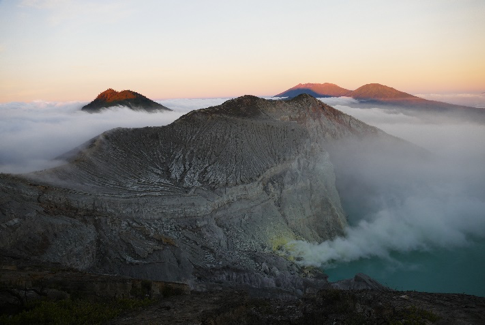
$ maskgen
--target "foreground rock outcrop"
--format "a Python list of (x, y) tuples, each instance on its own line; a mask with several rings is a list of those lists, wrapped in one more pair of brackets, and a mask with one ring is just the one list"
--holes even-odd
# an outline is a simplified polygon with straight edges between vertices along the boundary
[(191, 112), (168, 126), (136, 129), (116, 129), (106, 132), (66, 155), (69, 163), (56, 168), (20, 176), (0, 175), (0, 248), (3, 252), (38, 262), (53, 263), (87, 272), (113, 274), (158, 281), (171, 281), (189, 284), (191, 288), (203, 290), (219, 286), (247, 286), (259, 288), (280, 288), (297, 294), (311, 292), (326, 285), (326, 277), (317, 270), (303, 269), (277, 252), (288, 242), (296, 239), (318, 242), (343, 234), (346, 220), (335, 184), (335, 176), (331, 153), (341, 140), (357, 140), (371, 139), (390, 144), (404, 154), (411, 146), (334, 109), (307, 95), (301, 95), (289, 101), (270, 101), (251, 96), (240, 97), (218, 106)]
[(425, 324), (448, 325), (483, 324), (485, 320), (485, 298), (459, 294), (448, 294), (366, 290), (352, 291), (322, 290), (315, 294), (307, 295), (302, 298), (258, 297), (243, 291), (219, 291), (200, 294), (195, 292), (189, 296), (171, 297), (143, 310), (124, 315), (113, 320), (108, 324), (136, 324), (140, 323), (159, 324), (212, 324), (216, 325), (231, 324), (265, 324), (318, 325), (351, 324)]

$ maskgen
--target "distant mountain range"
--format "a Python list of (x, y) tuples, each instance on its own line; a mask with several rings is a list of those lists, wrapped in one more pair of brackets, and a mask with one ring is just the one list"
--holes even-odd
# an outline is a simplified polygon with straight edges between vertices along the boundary
[(276, 97), (294, 97), (303, 94), (309, 94), (315, 97), (349, 97), (361, 100), (399, 101), (405, 101), (422, 102), (426, 100), (381, 84), (375, 83), (371, 83), (360, 87), (355, 90), (349, 90), (331, 83), (325, 83), (321, 84), (317, 83), (307, 83), (303, 84), (299, 84), (275, 96)]
[(331, 83), (307, 83), (303, 84), (299, 84), (281, 93), (274, 96), (277, 97), (287, 97), (292, 98), (301, 94), (308, 94), (318, 98), (339, 97), (348, 97), (356, 99), (359, 103), (354, 105), (350, 104), (348, 105), (363, 108), (375, 107), (392, 109), (406, 114), (413, 115), (419, 114), (423, 117), (433, 119), (437, 117), (436, 113), (441, 113), (438, 117), (442, 117), (482, 123), (485, 123), (485, 109), (458, 105), (435, 101), (428, 100), (397, 90), (391, 87), (375, 83), (371, 83), (360, 87), (355, 90), (349, 90)]
[(110, 88), (101, 93), (91, 102), (83, 107), (82, 110), (87, 112), (94, 113), (99, 112), (104, 109), (115, 106), (125, 106), (133, 110), (142, 110), (150, 112), (163, 111), (172, 111), (169, 108), (157, 103), (138, 93), (130, 90), (124, 90), (119, 92)]

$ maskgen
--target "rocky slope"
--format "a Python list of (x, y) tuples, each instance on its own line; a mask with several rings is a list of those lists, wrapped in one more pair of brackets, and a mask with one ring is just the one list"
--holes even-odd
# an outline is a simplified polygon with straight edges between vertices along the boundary
[(365, 290), (351, 291), (322, 290), (317, 293), (305, 296), (297, 299), (289, 297), (256, 297), (243, 291), (219, 291), (200, 294), (195, 292), (189, 296), (181, 296), (171, 297), (143, 310), (120, 316), (108, 324), (136, 324), (140, 323), (159, 324), (238, 324), (242, 325), (271, 324), (305, 325), (366, 324), (398, 324), (479, 325), (485, 323), (485, 298), (458, 294), (437, 294), (429, 293)]
[(141, 110), (150, 112), (163, 111), (170, 111), (170, 109), (162, 105), (157, 103), (138, 93), (130, 90), (125, 90), (118, 92), (111, 88), (99, 94), (96, 99), (83, 107), (82, 110), (91, 113), (96, 113), (108, 108), (116, 106), (125, 106), (133, 110)]
[(178, 296), (169, 298), (143, 310), (119, 317), (108, 324), (135, 324), (139, 323), (160, 324), (266, 324), (317, 325), (352, 324), (427, 324), (448, 325), (483, 324), (485, 320), (485, 298), (458, 294), (437, 294), (414, 292), (379, 291), (371, 290), (349, 291), (322, 290), (315, 294), (307, 295), (301, 299), (281, 298), (260, 298), (249, 295), (243, 291), (220, 291), (201, 294), (194, 293), (189, 296)]
[(7, 254), (30, 259), (38, 263), (47, 262), (89, 272), (114, 274), (152, 280), (181, 282), (202, 290), (215, 285), (246, 286), (261, 288), (280, 288), (297, 293), (311, 291), (326, 284), (326, 278), (319, 272), (302, 268), (277, 253), (286, 242), (296, 239), (319, 242), (342, 234), (346, 221), (335, 184), (335, 174), (330, 153), (342, 139), (371, 139), (390, 144), (404, 155), (413, 147), (334, 109), (305, 94), (289, 101), (273, 101), (247, 96), (228, 101), (219, 106), (191, 112), (168, 126), (137, 129), (116, 129), (106, 132), (70, 153), (68, 163), (57, 168), (20, 176), (0, 175), (0, 249)]

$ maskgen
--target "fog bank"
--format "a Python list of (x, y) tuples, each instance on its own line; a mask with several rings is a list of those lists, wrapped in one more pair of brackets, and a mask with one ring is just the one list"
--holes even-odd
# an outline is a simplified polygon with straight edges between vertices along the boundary
[(444, 102), (453, 104), (457, 105), (461, 105), (473, 107), (485, 108), (485, 91), (480, 93), (434, 93), (416, 94), (416, 96), (430, 100)]
[(332, 263), (354, 261), (362, 258), (377, 257), (389, 258), (393, 252), (427, 251), (436, 249), (464, 247), (485, 237), (485, 147), (481, 144), (485, 136), (485, 126), (460, 123), (427, 124), (413, 117), (392, 113), (379, 109), (362, 109), (345, 106), (349, 99), (336, 99), (321, 101), (330, 102), (338, 109), (386, 132), (414, 143), (430, 151), (433, 158), (422, 160), (400, 155), (389, 150), (378, 150), (355, 143), (344, 143), (334, 157), (338, 188), (349, 222), (345, 236), (321, 243), (293, 242), (288, 245), (289, 253), (297, 258), (303, 265), (328, 266)]
[(0, 103), (0, 173), (23, 173), (53, 167), (65, 162), (55, 161), (56, 157), (78, 146), (103, 132), (116, 127), (131, 127), (160, 126), (168, 124), (191, 110), (221, 104), (228, 98), (208, 98), (206, 99), (181, 99), (161, 100), (157, 102), (174, 110), (171, 112), (149, 113), (139, 111), (134, 111), (124, 107), (118, 107), (106, 110), (100, 113), (91, 114), (81, 111), (81, 107), (87, 103), (80, 102), (52, 102), (36, 101), (26, 103), (22, 102)]

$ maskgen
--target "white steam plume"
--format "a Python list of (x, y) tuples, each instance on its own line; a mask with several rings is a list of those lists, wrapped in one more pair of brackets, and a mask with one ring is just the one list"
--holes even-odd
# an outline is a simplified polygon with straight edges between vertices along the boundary
[(304, 265), (320, 266), (372, 257), (389, 257), (392, 252), (403, 252), (467, 246), (475, 240), (485, 238), (485, 147), (481, 144), (485, 136), (485, 126), (473, 124), (427, 124), (412, 117), (399, 114), (390, 114), (380, 109), (362, 109), (336, 105), (339, 109), (389, 133), (415, 143), (431, 152), (435, 158), (427, 162), (410, 157), (403, 159), (401, 155), (376, 149), (358, 144), (343, 144), (334, 157), (339, 189), (351, 225), (345, 230), (345, 236), (321, 243), (293, 242), (288, 245), (288, 251)]

